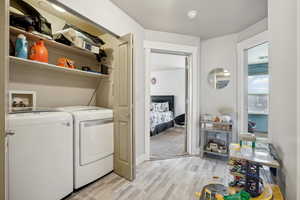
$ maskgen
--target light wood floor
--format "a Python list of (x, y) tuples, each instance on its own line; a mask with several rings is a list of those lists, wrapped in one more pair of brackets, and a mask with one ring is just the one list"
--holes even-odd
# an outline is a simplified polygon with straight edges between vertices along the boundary
[(110, 174), (76, 193), (71, 196), (68, 200), (170, 200), (196, 200), (195, 193), (201, 190), (202, 187), (207, 184), (207, 181), (211, 180), (213, 176), (220, 176), (223, 183), (227, 184), (231, 178), (228, 172), (228, 167), (225, 161), (208, 159), (201, 159), (198, 157), (181, 157), (183, 158), (170, 159), (166, 160), (148, 161), (138, 166), (136, 179), (132, 182), (127, 181), (113, 173)]

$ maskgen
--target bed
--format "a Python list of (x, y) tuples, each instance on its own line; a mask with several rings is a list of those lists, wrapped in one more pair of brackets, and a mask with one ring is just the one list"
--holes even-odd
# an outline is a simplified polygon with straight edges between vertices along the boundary
[(174, 104), (174, 96), (172, 95), (166, 95), (164, 96), (151, 96), (150, 117), (150, 135), (153, 136), (158, 134), (170, 128), (174, 127), (174, 113), (175, 109)]

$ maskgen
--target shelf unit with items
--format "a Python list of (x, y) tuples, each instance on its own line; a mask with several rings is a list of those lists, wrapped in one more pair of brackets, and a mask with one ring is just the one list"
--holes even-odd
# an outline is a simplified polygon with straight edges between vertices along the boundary
[(226, 121), (221, 121), (219, 120), (215, 121), (202, 119), (205, 117), (201, 117), (200, 124), (200, 130), (201, 146), (200, 144), (201, 152), (201, 157), (204, 157), (204, 155), (209, 155), (218, 156), (226, 158), (228, 158), (229, 154), (229, 145), (234, 139), (234, 122), (232, 117)]

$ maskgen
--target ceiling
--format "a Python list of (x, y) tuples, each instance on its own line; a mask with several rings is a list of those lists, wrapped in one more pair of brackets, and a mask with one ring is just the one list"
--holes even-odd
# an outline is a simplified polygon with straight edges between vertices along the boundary
[[(113, 2), (144, 27), (144, 28), (153, 30), (199, 36), (203, 39), (205, 39), (238, 32), (261, 20), (267, 16), (267, 0), (110, 0)], [(197, 10), (198, 14), (195, 19), (190, 20), (187, 16), (187, 12), (191, 10)]]

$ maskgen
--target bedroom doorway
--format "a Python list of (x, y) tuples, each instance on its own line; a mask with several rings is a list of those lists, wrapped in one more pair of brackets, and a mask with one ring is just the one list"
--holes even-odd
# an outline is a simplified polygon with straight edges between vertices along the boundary
[[(156, 53), (171, 55), (177, 55), (185, 57), (185, 71), (186, 75), (185, 94), (186, 97), (185, 102), (185, 122), (184, 126), (186, 132), (185, 133), (184, 149), (186, 154), (191, 155), (199, 155), (200, 151), (199, 125), (200, 107), (200, 83), (199, 76), (200, 78), (199, 61), (198, 63), (199, 55), (199, 47), (195, 46), (188, 46), (184, 45), (161, 42), (149, 41), (144, 41), (145, 57), (145, 111), (144, 109), (145, 114), (144, 123), (145, 130), (143, 136), (145, 140), (144, 153), (137, 157), (137, 164), (141, 163), (146, 160), (150, 160), (151, 155), (150, 149), (151, 127), (150, 119), (151, 111), (150, 113), (151, 99), (151, 54)], [(176, 102), (176, 98), (174, 98), (174, 102)], [(161, 95), (164, 96), (171, 96), (169, 95)], [(175, 124), (174, 119), (173, 122)], [(175, 156), (171, 156), (170, 158)]]
[(159, 159), (173, 158), (179, 156), (187, 155), (187, 117), (188, 82), (188, 73), (189, 57), (186, 55), (173, 52), (163, 52), (155, 50), (151, 52), (150, 61), (150, 73), (151, 81), (150, 90), (150, 135), (150, 159), (154, 160)]

